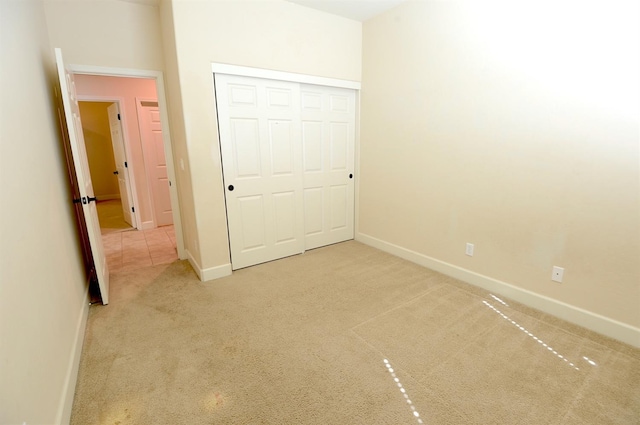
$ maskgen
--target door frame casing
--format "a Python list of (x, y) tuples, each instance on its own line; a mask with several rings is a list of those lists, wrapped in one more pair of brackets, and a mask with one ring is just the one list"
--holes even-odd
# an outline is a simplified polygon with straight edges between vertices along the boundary
[(78, 95), (77, 98), (79, 102), (110, 102), (118, 104), (118, 108), (122, 117), (120, 121), (122, 128), (122, 133), (124, 147), (127, 160), (127, 170), (129, 181), (129, 188), (131, 192), (131, 196), (133, 203), (136, 224), (135, 228), (138, 230), (143, 230), (141, 217), (140, 214), (140, 209), (135, 207), (140, 205), (137, 192), (134, 173), (135, 165), (131, 159), (132, 157), (128, 135), (127, 119), (125, 119), (124, 104), (124, 98), (116, 96), (105, 96), (83, 95)]
[(160, 117), (163, 130), (163, 142), (167, 163), (167, 171), (169, 179), (172, 183), (170, 187), (170, 194), (178, 257), (183, 260), (187, 258), (184, 242), (180, 207), (179, 203), (175, 173), (173, 150), (170, 137), (170, 130), (163, 74), (161, 71), (106, 67), (99, 66), (71, 64), (67, 66), (69, 70), (75, 74), (95, 75), (100, 76), (135, 78), (155, 79), (158, 105), (160, 110)]
[(211, 69), (214, 74), (227, 74), (232, 75), (284, 81), (298, 83), (349, 89), (357, 90), (361, 90), (361, 83), (357, 81), (338, 79), (302, 74), (271, 70), (267, 69), (233, 65), (221, 63), (211, 63)]

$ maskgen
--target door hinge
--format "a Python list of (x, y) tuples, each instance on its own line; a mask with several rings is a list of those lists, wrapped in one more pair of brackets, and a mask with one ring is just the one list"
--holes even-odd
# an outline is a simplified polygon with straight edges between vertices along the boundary
[(117, 119), (120, 120), (121, 120), (120, 113), (117, 114)]
[(169, 182), (169, 186), (172, 186), (172, 184), (170, 180)]
[(133, 207), (131, 207), (132, 212), (135, 212), (135, 208)]
[(126, 161), (124, 163), (125, 168), (128, 168), (128, 165)]

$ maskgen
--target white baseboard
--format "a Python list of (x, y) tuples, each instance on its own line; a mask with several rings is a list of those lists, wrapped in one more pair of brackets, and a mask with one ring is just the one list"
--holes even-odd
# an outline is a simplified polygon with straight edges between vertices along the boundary
[(146, 221), (141, 223), (141, 229), (138, 230), (147, 230), (154, 229), (155, 227), (154, 222), (152, 221)]
[(69, 424), (71, 417), (72, 409), (79, 369), (80, 362), (86, 327), (88, 319), (89, 307), (89, 289), (87, 284), (87, 291), (85, 297), (85, 301), (76, 327), (76, 331), (73, 348), (69, 362), (68, 368), (57, 417), (56, 424), (64, 425)]
[(200, 280), (204, 282), (228, 276), (232, 274), (231, 264), (229, 263), (214, 267), (203, 269), (195, 259), (192, 255), (189, 250), (185, 250), (188, 260), (194, 270), (198, 276)]
[(463, 268), (390, 243), (362, 233), (358, 233), (355, 240), (396, 256), (471, 284), (477, 286), (557, 317), (564, 320), (578, 325), (598, 333), (636, 347), (640, 348), (640, 329), (632, 326), (539, 294), (530, 291), (496, 279), (473, 272)]
[(207, 268), (202, 270), (202, 274), (201, 277), (202, 281), (208, 281), (228, 276), (232, 274), (231, 263), (226, 264), (214, 267)]

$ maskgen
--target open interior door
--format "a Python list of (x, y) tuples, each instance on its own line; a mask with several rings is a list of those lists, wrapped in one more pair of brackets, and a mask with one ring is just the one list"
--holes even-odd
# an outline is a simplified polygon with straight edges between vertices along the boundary
[(77, 101), (73, 76), (64, 66), (61, 49), (56, 48), (55, 53), (62, 103), (73, 161), (76, 172), (83, 210), (87, 228), (91, 250), (94, 260), (97, 277), (103, 304), (108, 304), (109, 296), (109, 275), (103, 246), (94, 193), (90, 175), (79, 110)]
[(136, 226), (135, 216), (132, 208), (133, 206), (128, 169), (119, 110), (117, 103), (114, 103), (107, 108), (112, 143), (116, 168), (115, 172), (117, 176), (123, 214), (125, 222), (135, 228)]

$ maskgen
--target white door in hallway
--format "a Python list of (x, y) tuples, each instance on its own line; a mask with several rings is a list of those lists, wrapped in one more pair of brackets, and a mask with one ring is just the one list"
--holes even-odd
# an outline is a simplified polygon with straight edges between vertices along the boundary
[(232, 265), (233, 270), (304, 252), (304, 242), (301, 165), (299, 84), (285, 82), (216, 74), (215, 79), (220, 137)]
[(60, 48), (56, 48), (55, 52), (57, 69), (60, 86), (60, 96), (62, 101), (64, 117), (60, 117), (61, 123), (66, 129), (71, 150), (79, 187), (81, 192), (81, 200), (87, 228), (91, 250), (95, 265), (99, 287), (103, 304), (108, 304), (109, 298), (109, 276), (98, 218), (94, 193), (91, 180), (78, 104), (76, 94), (73, 74), (66, 69)]
[(119, 190), (124, 218), (125, 222), (135, 228), (136, 224), (135, 216), (133, 212), (133, 204), (128, 171), (129, 171), (125, 150), (122, 127), (120, 117), (120, 112), (117, 103), (114, 103), (107, 108), (111, 138), (113, 149)]
[(347, 89), (309, 85), (301, 85), (301, 109), (302, 131), (304, 207), (305, 249), (311, 249), (354, 238), (354, 166), (355, 130), (355, 91)]
[(162, 126), (160, 120), (160, 114), (157, 101), (150, 101), (138, 100), (138, 112), (145, 165), (151, 194), (155, 225), (160, 226), (169, 225), (173, 223), (173, 219), (169, 183), (166, 160), (163, 142)]

